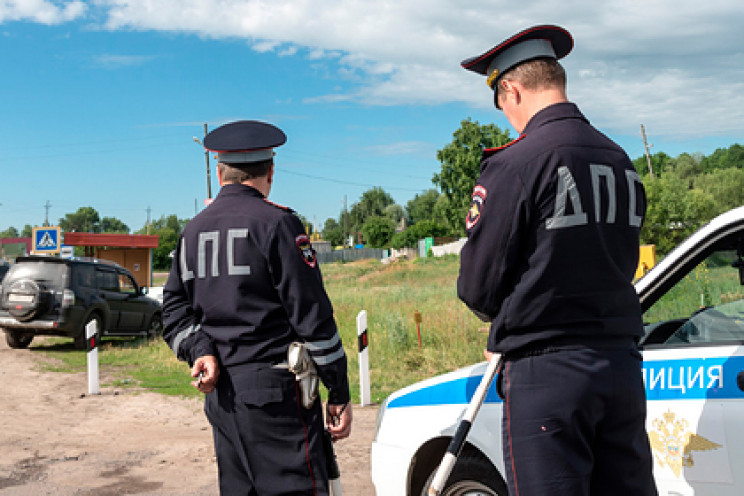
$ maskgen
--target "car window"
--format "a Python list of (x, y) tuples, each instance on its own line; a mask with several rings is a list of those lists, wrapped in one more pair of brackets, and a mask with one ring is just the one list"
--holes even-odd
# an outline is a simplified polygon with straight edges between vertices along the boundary
[(648, 335), (648, 344), (694, 345), (744, 341), (744, 290), (740, 283), (738, 269), (732, 266), (738, 259), (736, 252), (732, 250), (720, 250), (714, 252), (693, 268), (644, 313), (644, 320)]
[(99, 289), (107, 291), (118, 292), (119, 290), (119, 285), (117, 275), (115, 272), (111, 271), (97, 270), (96, 273), (96, 282)]
[(67, 266), (62, 263), (52, 263), (41, 261), (24, 261), (13, 264), (3, 280), (3, 284), (9, 284), (14, 281), (22, 279), (29, 279), (38, 282), (43, 282), (48, 287), (60, 288), (64, 287), (67, 274)]
[(75, 279), (75, 284), (79, 287), (94, 288), (96, 287), (95, 276), (95, 270), (93, 266), (80, 264), (74, 267)]
[(118, 274), (119, 285), (120, 291), (123, 293), (132, 294), (136, 294), (136, 286), (132, 278), (125, 274)]

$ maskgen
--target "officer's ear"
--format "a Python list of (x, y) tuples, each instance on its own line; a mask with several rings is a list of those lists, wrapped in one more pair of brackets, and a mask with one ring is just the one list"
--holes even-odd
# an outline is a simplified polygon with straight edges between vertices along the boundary
[(219, 186), (222, 187), (223, 185), (223, 171), (220, 163), (218, 163), (217, 166), (217, 175)]
[(274, 162), (272, 160), (267, 176), (267, 182), (270, 186), (273, 182), (274, 166)]

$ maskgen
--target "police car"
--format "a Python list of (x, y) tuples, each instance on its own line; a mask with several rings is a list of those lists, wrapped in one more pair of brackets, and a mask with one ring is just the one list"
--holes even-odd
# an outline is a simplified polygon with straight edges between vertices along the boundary
[[(654, 460), (654, 476), (661, 496), (741, 496), (744, 489), (744, 206), (719, 216), (692, 235), (635, 284), (642, 303), (646, 333), (642, 342), (648, 411), (646, 424)], [(478, 385), (486, 367), (484, 362), (409, 386), (390, 395), (380, 408), (372, 451), (372, 476), (378, 496), (426, 495), (428, 486), (457, 427), (459, 419)], [(473, 425), (462, 452), (442, 495), (507, 495), (501, 447), (501, 400), (495, 392), (495, 380)]]

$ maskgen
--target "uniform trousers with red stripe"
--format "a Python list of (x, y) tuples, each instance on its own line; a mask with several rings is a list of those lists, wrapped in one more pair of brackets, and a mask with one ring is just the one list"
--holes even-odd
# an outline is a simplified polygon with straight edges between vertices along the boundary
[(312, 409), (306, 409), (299, 403), (297, 386), (294, 377), (285, 370), (264, 374), (260, 384), (253, 388), (237, 392), (220, 378), (217, 389), (206, 397), (205, 412), (212, 426), (218, 469), (220, 495), (227, 496), (328, 496), (328, 479), (323, 447), (323, 419), (321, 403), (318, 398)]
[(656, 496), (657, 492), (652, 475), (652, 460), (648, 438), (645, 428), (646, 405), (641, 356), (634, 344), (627, 347), (608, 349), (585, 346), (573, 346), (561, 349), (547, 349), (513, 358), (506, 357), (499, 378), (499, 388), (504, 400), (502, 426), (504, 459), (510, 496), (544, 496), (549, 495), (586, 496)]

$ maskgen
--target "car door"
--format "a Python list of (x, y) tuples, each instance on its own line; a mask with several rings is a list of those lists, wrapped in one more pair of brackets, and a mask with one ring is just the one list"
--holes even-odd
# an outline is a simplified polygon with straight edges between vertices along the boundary
[(690, 240), (664, 260), (664, 266), (650, 274), (649, 284), (637, 284), (645, 312), (646, 334), (643, 341), (644, 373), (648, 402), (647, 425), (654, 461), (654, 473), (660, 496), (731, 496), (744, 494), (744, 407), (744, 288), (738, 267), (742, 262), (744, 228), (737, 222)]
[(119, 284), (119, 291), (124, 297), (119, 300), (119, 321), (118, 332), (127, 333), (142, 331), (146, 325), (144, 321), (148, 307), (148, 303), (144, 296), (140, 295), (138, 287), (132, 276), (120, 270), (117, 275)]
[(101, 266), (96, 266), (96, 285), (100, 296), (106, 303), (109, 309), (109, 318), (105, 326), (105, 334), (118, 333), (121, 306), (121, 300), (127, 297), (119, 292), (119, 283), (117, 273), (113, 267)]

